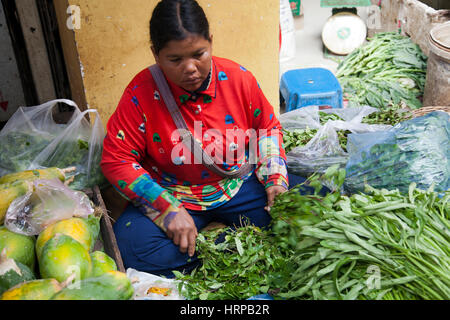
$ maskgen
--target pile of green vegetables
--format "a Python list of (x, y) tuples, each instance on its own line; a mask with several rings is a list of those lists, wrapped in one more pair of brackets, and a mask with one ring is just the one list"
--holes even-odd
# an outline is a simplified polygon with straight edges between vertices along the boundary
[[(413, 115), (409, 110), (393, 105), (379, 110), (367, 116), (363, 119), (362, 123), (371, 125), (376, 124), (381, 124), (394, 126), (401, 122), (411, 119)], [(306, 129), (283, 130), (283, 140), (286, 153), (288, 153), (298, 147), (303, 147), (307, 145), (317, 133), (317, 129), (304, 128)], [(337, 115), (332, 113), (319, 112), (320, 121), (321, 125), (325, 125), (327, 121), (340, 120), (344, 120)], [(338, 130), (337, 132), (341, 148), (347, 153), (347, 137), (351, 132), (347, 130)]]
[[(269, 292), (268, 278), (276, 269), (276, 264), (284, 259), (279, 249), (273, 245), (269, 232), (249, 225), (237, 229), (218, 229), (200, 233), (197, 240), (197, 254), (203, 264), (188, 275), (184, 275), (177, 271), (173, 272), (181, 282), (179, 288), (186, 298), (192, 300), (226, 300), (247, 299), (254, 296)], [(220, 236), (225, 239), (219, 243), (215, 243)]]
[(228, 233), (225, 244), (213, 244), (219, 233), (211, 233), (207, 236), (200, 236), (197, 249), (204, 264), (189, 275), (176, 274), (184, 288), (187, 299), (245, 299), (252, 295), (269, 292), (275, 299), (385, 299), (392, 300), (433, 299), (446, 300), (450, 298), (450, 221), (449, 190), (440, 199), (434, 190), (419, 190), (413, 183), (405, 195), (396, 190), (375, 189), (367, 185), (365, 193), (346, 195), (334, 190), (325, 196), (319, 195), (320, 181), (328, 179), (341, 186), (345, 178), (345, 171), (332, 166), (321, 178), (317, 175), (310, 177), (307, 184), (317, 189), (315, 194), (303, 195), (294, 189), (277, 197), (271, 212), (273, 219), (271, 231), (263, 231), (250, 227)]
[(292, 191), (277, 200), (272, 212), (275, 222), (273, 229), (278, 243), (284, 248), (292, 250), (292, 254), (281, 269), (272, 276), (270, 286), (278, 297), (294, 299), (398, 299), (402, 300), (421, 299), (434, 299), (445, 300), (450, 298), (450, 241), (449, 206), (450, 192), (440, 199), (437, 193), (431, 190), (424, 191), (418, 189), (412, 183), (407, 194), (402, 194), (397, 190), (375, 189), (367, 185), (364, 193), (347, 196), (336, 193), (329, 193), (326, 197), (314, 196), (304, 196)]
[(423, 95), (426, 80), (427, 58), (418, 45), (412, 42), (409, 38), (392, 32), (376, 34), (368, 43), (350, 54), (339, 64), (336, 75), (350, 104), (361, 105), (369, 105), (373, 107), (382, 109), (389, 105), (400, 105), (413, 109), (422, 108), (422, 103), (419, 98)]

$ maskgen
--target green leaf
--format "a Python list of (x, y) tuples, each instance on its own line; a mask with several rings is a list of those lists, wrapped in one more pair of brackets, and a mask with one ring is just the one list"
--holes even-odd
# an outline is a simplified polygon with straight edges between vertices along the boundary
[(242, 246), (242, 243), (239, 238), (236, 237), (235, 239), (236, 247), (240, 256), (243, 256), (244, 254), (244, 250)]
[(205, 292), (207, 293), (203, 293), (199, 295), (199, 299), (202, 300), (208, 300), (209, 294), (209, 292)]

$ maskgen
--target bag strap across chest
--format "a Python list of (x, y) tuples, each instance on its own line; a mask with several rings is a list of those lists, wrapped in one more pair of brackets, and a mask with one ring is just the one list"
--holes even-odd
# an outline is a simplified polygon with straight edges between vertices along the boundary
[(224, 178), (241, 178), (247, 175), (253, 170), (253, 166), (248, 162), (244, 164), (236, 171), (231, 172), (224, 170), (217, 166), (217, 165), (210, 155), (206, 153), (190, 131), (177, 105), (174, 97), (171, 91), (162, 71), (157, 64), (150, 66), (149, 69), (157, 85), (164, 102), (176, 125), (180, 132), (182, 141), (189, 150), (196, 157), (200, 156), (203, 158), (198, 160), (211, 171)]

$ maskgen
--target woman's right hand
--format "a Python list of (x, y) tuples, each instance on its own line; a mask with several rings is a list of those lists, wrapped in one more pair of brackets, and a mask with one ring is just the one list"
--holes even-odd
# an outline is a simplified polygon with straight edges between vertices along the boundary
[(181, 207), (176, 215), (169, 224), (167, 228), (167, 235), (176, 245), (180, 247), (180, 251), (183, 253), (189, 252), (188, 253), (191, 258), (195, 253), (196, 241), (198, 234), (197, 228), (191, 215), (187, 212), (185, 208)]

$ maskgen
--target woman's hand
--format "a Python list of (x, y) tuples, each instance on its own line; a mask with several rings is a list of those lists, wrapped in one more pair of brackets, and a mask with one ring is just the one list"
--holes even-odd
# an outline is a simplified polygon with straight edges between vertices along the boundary
[(198, 233), (195, 223), (191, 216), (186, 210), (185, 208), (180, 208), (180, 210), (173, 219), (170, 223), (167, 229), (167, 235), (175, 244), (180, 247), (180, 251), (183, 253), (189, 252), (188, 253), (191, 258), (195, 253), (196, 244), (196, 240)]
[(275, 198), (278, 195), (287, 192), (287, 189), (281, 186), (272, 186), (266, 189), (266, 190), (268, 201), (268, 203), (266, 207), (265, 208), (266, 211), (270, 212), (272, 206), (273, 206)]

